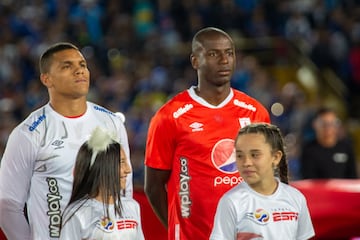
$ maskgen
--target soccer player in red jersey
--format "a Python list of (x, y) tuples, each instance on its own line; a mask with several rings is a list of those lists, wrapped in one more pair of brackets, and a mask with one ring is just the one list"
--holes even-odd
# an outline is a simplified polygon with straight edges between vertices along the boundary
[(234, 42), (228, 34), (220, 29), (211, 27), (207, 27), (195, 34), (192, 44), (191, 64), (197, 72), (198, 84), (178, 94), (161, 107), (151, 120), (147, 140), (145, 158), (145, 192), (154, 211), (168, 230), (168, 239), (209, 239), (210, 234), (218, 201), (225, 192), (242, 181), (237, 169), (235, 159), (234, 140), (239, 129), (253, 122), (270, 122), (269, 113), (261, 103), (242, 92), (231, 88), (230, 83), (235, 67), (236, 58)]

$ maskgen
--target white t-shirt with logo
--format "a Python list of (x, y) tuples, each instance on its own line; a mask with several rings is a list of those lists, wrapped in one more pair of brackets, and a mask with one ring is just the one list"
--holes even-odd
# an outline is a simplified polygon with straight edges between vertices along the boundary
[(212, 240), (249, 239), (257, 240), (261, 239), (294, 240), (304, 240), (314, 236), (314, 231), (307, 205), (306, 200), (302, 193), (293, 187), (283, 183), (279, 182), (278, 188), (274, 194), (267, 196), (258, 193), (249, 187), (245, 181), (241, 183), (223, 195), (219, 202), (210, 239)]
[(86, 239), (97, 240), (143, 240), (144, 238), (141, 225), (139, 204), (133, 199), (129, 198), (121, 198), (121, 216), (115, 215), (113, 205), (109, 205), (109, 218), (105, 216), (103, 203), (93, 199), (84, 200), (80, 200), (70, 205), (65, 212), (63, 218), (63, 227), (61, 231), (60, 240)]
[[(127, 135), (125, 127), (121, 119), (112, 112), (88, 101), (86, 114), (76, 118), (68, 118), (56, 113), (48, 103), (32, 113), (21, 123), (10, 134), (0, 167), (0, 225), (9, 239), (58, 239), (60, 232), (60, 225), (61, 215), (71, 196), (73, 177), (73, 169), (77, 153), (80, 147), (89, 137), (95, 127), (100, 126), (115, 132), (130, 162), (130, 155)], [(132, 197), (132, 174), (128, 174), (126, 195)], [(25, 220), (23, 210), (25, 202), (27, 205), (29, 226)]]

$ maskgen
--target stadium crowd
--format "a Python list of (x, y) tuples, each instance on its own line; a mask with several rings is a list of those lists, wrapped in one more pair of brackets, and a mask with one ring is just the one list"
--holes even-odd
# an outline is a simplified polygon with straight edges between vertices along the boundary
[[(60, 41), (68, 41), (80, 46), (87, 60), (92, 73), (90, 98), (113, 111), (125, 113), (134, 170), (134, 180), (136, 185), (143, 186), (143, 161), (145, 144), (149, 120), (157, 109), (171, 96), (190, 86), (196, 79), (196, 75), (191, 66), (189, 60), (191, 38), (196, 31), (204, 26), (213, 26), (221, 28), (238, 37), (257, 38), (268, 36), (282, 37), (294, 43), (320, 68), (332, 68), (349, 90), (348, 103), (354, 102), (353, 98), (360, 89), (360, 12), (359, 1), (355, 0), (215, 0), (142, 0), (127, 1), (106, 0), (5, 0), (0, 3), (0, 112), (0, 157), (4, 148), (10, 131), (32, 110), (48, 101), (46, 91), (39, 80), (38, 62), (39, 54), (50, 44)], [(287, 134), (290, 145), (300, 144), (290, 137), (306, 134), (305, 127), (313, 107), (306, 105), (305, 95), (293, 80), (280, 88), (276, 81), (253, 55), (239, 54), (237, 69), (233, 82), (233, 86), (257, 98), (270, 110), (274, 102), (281, 102), (285, 109), (281, 116), (272, 115), (273, 120)], [(296, 160), (289, 164), (293, 179), (298, 178)], [(295, 147), (288, 157), (297, 159), (298, 153)], [(360, 117), (352, 114), (351, 104), (348, 109), (351, 117)]]

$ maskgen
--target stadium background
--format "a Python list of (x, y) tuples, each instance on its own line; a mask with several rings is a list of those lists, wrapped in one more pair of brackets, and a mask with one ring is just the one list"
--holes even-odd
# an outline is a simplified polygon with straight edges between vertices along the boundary
[(89, 99), (107, 107), (114, 112), (125, 113), (134, 170), (134, 182), (140, 198), (143, 184), (143, 159), (148, 123), (155, 111), (170, 97), (196, 82), (196, 74), (189, 62), (191, 38), (196, 31), (205, 26), (221, 27), (234, 38), (237, 49), (237, 68), (232, 82), (233, 86), (260, 100), (271, 112), (272, 121), (282, 129), (286, 137), (292, 181), (300, 180), (298, 169), (299, 147), (304, 140), (314, 137), (308, 122), (317, 106), (328, 105), (337, 109), (344, 124), (343, 134), (352, 138), (356, 147), (358, 161), (360, 154), (360, 15), (359, 1), (355, 0), (159, 0), (138, 0), (128, 1), (106, 0), (3, 0), (0, 4), (0, 101), (0, 157), (3, 152), (10, 131), (34, 109), (48, 101), (46, 90), (39, 81), (38, 63), (39, 55), (49, 44), (59, 41), (69, 41), (79, 46), (87, 59), (91, 73), (91, 86)]

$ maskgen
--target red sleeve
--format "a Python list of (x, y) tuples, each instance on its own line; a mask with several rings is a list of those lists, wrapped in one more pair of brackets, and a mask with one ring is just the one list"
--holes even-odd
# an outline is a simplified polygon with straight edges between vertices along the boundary
[(162, 108), (155, 115), (151, 120), (148, 132), (145, 155), (145, 165), (153, 168), (160, 169), (169, 170), (172, 168), (172, 164), (174, 152), (174, 142), (175, 130), (174, 123), (171, 119), (171, 113)]

